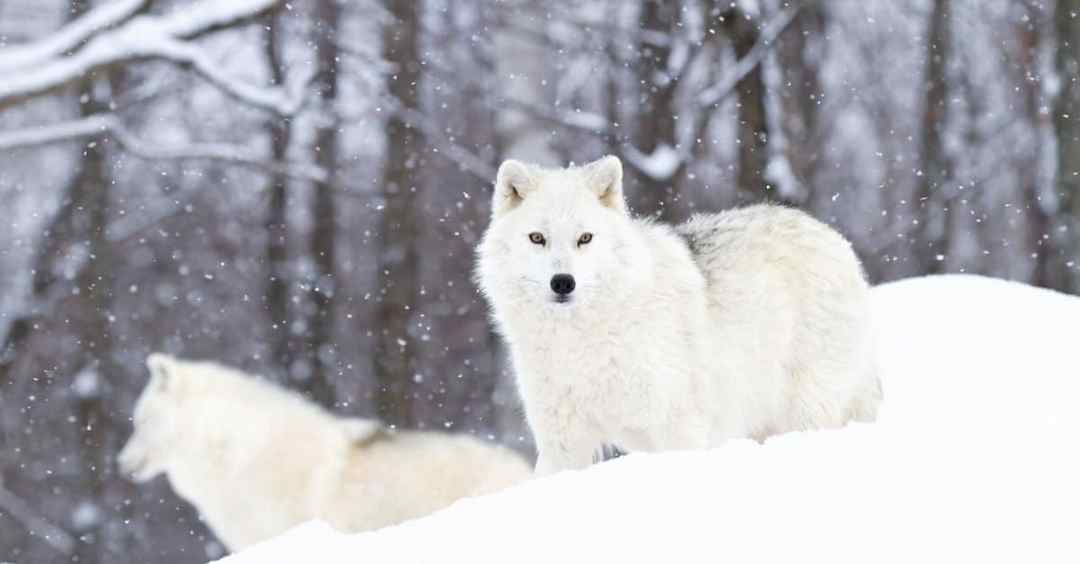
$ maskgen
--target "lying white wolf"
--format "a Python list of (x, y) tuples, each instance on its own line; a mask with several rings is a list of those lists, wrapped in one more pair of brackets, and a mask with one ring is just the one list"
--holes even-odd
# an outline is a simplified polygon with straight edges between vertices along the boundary
[(697, 218), (674, 228), (632, 218), (624, 205), (621, 162), (610, 156), (583, 167), (551, 170), (507, 160), (498, 170), (491, 223), (478, 250), (478, 279), (493, 308), (495, 322), (509, 345), (526, 414), (537, 441), (539, 473), (588, 465), (597, 451), (609, 443), (630, 451), (702, 448), (736, 437), (764, 438), (785, 431), (841, 426), (850, 420), (873, 421), (882, 395), (876, 368), (867, 281), (848, 242), (829, 227), (796, 210), (764, 204)]
[(155, 353), (147, 359), (152, 376), (137, 403), (134, 416), (135, 432), (119, 456), (120, 469), (142, 482), (164, 472), (178, 494), (193, 504), (216, 535), (233, 551), (275, 535), (306, 520), (318, 518), (347, 533), (373, 529), (431, 513), (460, 498), (496, 490), (526, 478), (531, 472), (525, 461), (511, 451), (462, 435), (419, 432), (387, 432), (376, 421), (338, 418), (297, 395), (234, 370), (213, 363), (184, 361)]

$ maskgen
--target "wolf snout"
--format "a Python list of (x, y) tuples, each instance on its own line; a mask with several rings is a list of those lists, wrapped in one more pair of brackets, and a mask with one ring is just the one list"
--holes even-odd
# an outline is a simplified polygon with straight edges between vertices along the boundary
[(567, 296), (574, 290), (576, 285), (574, 277), (569, 274), (556, 274), (551, 279), (550, 284), (551, 290), (560, 296)]

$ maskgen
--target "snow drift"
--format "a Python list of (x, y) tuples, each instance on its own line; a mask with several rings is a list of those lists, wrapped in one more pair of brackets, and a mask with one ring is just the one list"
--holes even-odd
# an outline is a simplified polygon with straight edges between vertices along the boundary
[(1018, 284), (970, 276), (942, 276), (903, 281), (875, 288), (886, 399), (877, 424), (855, 424), (841, 430), (788, 434), (760, 444), (740, 440), (710, 451), (630, 456), (583, 470), (536, 480), (495, 495), (462, 501), (429, 517), (371, 533), (346, 537), (319, 523), (309, 524), (225, 560), (229, 564), (292, 562), (555, 562), (604, 561), (739, 562), (1076, 561), (1080, 556), (1080, 440), (1080, 374), (1074, 352), (1080, 318), (1080, 299)]

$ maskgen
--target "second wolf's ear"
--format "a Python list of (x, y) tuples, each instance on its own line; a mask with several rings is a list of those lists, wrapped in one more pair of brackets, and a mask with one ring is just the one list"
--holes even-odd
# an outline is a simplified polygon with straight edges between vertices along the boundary
[(505, 160), (498, 169), (492, 206), (493, 217), (497, 218), (518, 206), (524, 199), (528, 192), (535, 188), (535, 179), (532, 171), (527, 164), (514, 160)]
[(623, 191), (623, 171), (621, 162), (616, 156), (606, 156), (585, 166), (586, 181), (590, 190), (596, 194), (602, 204), (622, 214), (627, 212)]
[(389, 431), (382, 423), (374, 419), (354, 418), (344, 418), (341, 422), (347, 437), (352, 444), (357, 445), (367, 444), (381, 437), (388, 435)]
[(167, 390), (175, 386), (175, 359), (169, 355), (161, 353), (151, 353), (147, 358), (146, 363), (151, 375), (152, 385), (156, 386), (163, 390)]

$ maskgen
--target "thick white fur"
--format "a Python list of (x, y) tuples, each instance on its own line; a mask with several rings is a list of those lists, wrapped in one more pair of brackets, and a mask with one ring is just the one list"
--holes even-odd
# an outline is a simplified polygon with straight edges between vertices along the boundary
[(211, 363), (184, 361), (156, 353), (147, 360), (153, 376), (135, 405), (135, 432), (119, 456), (120, 469), (142, 482), (164, 472), (178, 494), (193, 504), (217, 536), (233, 551), (277, 534), (304, 521), (319, 518), (346, 532), (371, 530), (430, 513), (462, 497), (487, 493), (524, 479), (531, 473), (527, 463), (513, 452), (466, 436), (424, 432), (389, 432), (373, 420), (339, 418), (292, 393), (232, 369)]
[[(787, 431), (840, 426), (851, 420), (873, 421), (882, 395), (876, 369), (868, 289), (859, 261), (846, 240), (829, 227), (796, 210), (764, 204), (700, 217), (674, 228), (631, 218), (623, 204), (621, 163), (612, 156), (580, 168), (548, 170), (514, 161), (503, 163), (496, 181), (492, 222), (478, 250), (478, 280), (491, 304), (496, 324), (509, 346), (528, 420), (538, 444), (538, 473), (587, 466), (605, 443), (635, 452), (708, 447), (736, 437), (764, 438)], [(557, 273), (572, 274), (578, 284), (569, 303), (556, 303), (548, 281)], [(538, 246), (528, 238), (531, 232), (543, 234), (546, 243)], [(588, 245), (576, 243), (585, 231), (594, 234)]]

